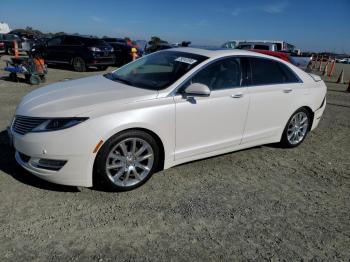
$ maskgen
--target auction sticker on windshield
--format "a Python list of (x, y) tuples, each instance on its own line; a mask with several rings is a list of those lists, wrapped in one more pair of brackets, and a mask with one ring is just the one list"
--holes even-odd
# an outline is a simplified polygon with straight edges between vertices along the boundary
[(191, 58), (181, 57), (177, 57), (179, 58), (175, 59), (175, 61), (186, 63), (191, 65), (197, 62), (197, 60)]

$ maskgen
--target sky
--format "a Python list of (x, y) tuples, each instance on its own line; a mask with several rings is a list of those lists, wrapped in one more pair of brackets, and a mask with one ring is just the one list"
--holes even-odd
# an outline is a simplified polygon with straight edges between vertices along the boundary
[(0, 22), (7, 22), (12, 29), (29, 26), (44, 32), (58, 32), (77, 33), (89, 35), (120, 37), (128, 36), (135, 40), (143, 39), (147, 40), (152, 36), (158, 36), (172, 43), (186, 40), (198, 45), (220, 45), (227, 41), (236, 39), (243, 40), (256, 39), (283, 40), (295, 45), (305, 51), (313, 51), (350, 52), (350, 0), (259, 0), (247, 0), (243, 1), (225, 0), (178, 0), (174, 1), (162, 0), (134, 0), (130, 1), (106, 0), (95, 1), (67, 0), (52, 1), (48, 0), (31, 0), (30, 2), (22, 0), (1, 0), (0, 11)]

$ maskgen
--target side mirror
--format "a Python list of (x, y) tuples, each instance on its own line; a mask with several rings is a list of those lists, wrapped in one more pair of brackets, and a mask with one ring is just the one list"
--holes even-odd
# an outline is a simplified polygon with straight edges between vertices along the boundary
[(209, 96), (211, 92), (208, 86), (204, 84), (198, 83), (191, 83), (184, 91), (184, 92), (186, 95), (199, 96)]

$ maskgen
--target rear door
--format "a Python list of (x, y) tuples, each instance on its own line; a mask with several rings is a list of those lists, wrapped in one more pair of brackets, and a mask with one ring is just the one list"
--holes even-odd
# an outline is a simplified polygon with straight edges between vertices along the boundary
[(47, 41), (45, 50), (43, 54), (48, 63), (49, 62), (55, 62), (59, 63), (64, 62), (62, 58), (62, 43), (64, 39), (64, 36), (57, 36)]
[(251, 70), (250, 80), (248, 83), (248, 90), (250, 97), (250, 105), (249, 107), (247, 121), (242, 143), (247, 143), (266, 140), (281, 135), (288, 119), (295, 110), (297, 102), (307, 90), (293, 71), (288, 67), (282, 63), (275, 60), (258, 57), (248, 58)]
[(70, 63), (73, 58), (77, 56), (79, 56), (79, 52), (81, 51), (83, 45), (80, 37), (74, 36), (65, 36), (63, 40), (61, 45), (58, 48), (58, 54), (57, 54), (62, 62), (66, 63)]

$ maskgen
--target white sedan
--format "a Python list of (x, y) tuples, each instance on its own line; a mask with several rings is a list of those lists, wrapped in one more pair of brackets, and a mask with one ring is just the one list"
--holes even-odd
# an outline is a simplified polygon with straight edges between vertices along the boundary
[(283, 147), (294, 147), (302, 143), (308, 133), (318, 125), (326, 105), (326, 86), (321, 79), (277, 58), (242, 50), (218, 50), (212, 51), (189, 48), (177, 48), (151, 54), (126, 65), (109, 74), (89, 77), (77, 80), (60, 82), (35, 90), (24, 97), (18, 107), (9, 131), (16, 151), (15, 158), (21, 166), (38, 177), (54, 183), (89, 187), (98, 182), (110, 189), (120, 191), (132, 189), (144, 183), (153, 173), (182, 163), (264, 144), (280, 142)]

